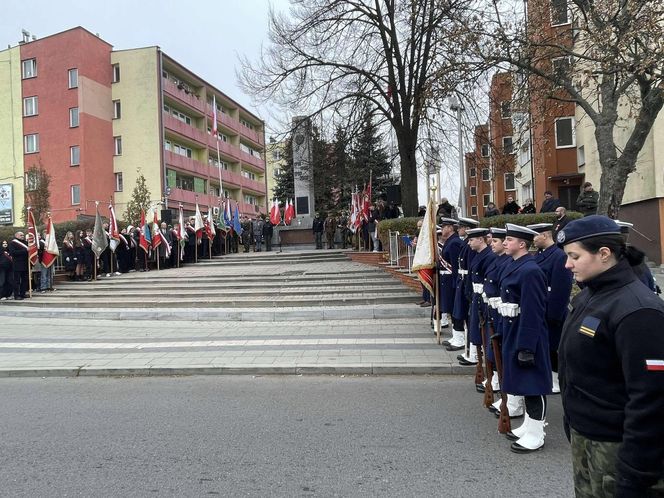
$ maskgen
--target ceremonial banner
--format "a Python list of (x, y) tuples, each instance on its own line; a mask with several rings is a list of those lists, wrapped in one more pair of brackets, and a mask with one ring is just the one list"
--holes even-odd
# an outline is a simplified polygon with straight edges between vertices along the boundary
[(31, 265), (34, 266), (38, 261), (38, 245), (39, 241), (37, 233), (36, 225), (33, 213), (31, 208), (27, 208), (27, 229), (26, 239), (28, 248), (29, 260)]
[(92, 249), (96, 256), (98, 258), (108, 246), (108, 240), (105, 231), (104, 232), (102, 221), (99, 212), (97, 202), (95, 223), (93, 232)]
[(42, 257), (42, 267), (49, 268), (56, 261), (59, 254), (59, 249), (57, 243), (55, 231), (51, 216), (49, 214), (46, 229), (47, 233), (46, 235), (44, 251)]
[(433, 294), (434, 292), (434, 278), (436, 262), (436, 239), (435, 234), (436, 230), (434, 205), (431, 199), (428, 204), (423, 223), (418, 236), (413, 263), (412, 270), (417, 272), (418, 277), (424, 286)]

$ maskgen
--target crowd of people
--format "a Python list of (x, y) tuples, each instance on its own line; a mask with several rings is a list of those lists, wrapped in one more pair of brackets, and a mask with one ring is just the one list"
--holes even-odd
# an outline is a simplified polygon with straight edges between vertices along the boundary
[[(448, 329), (452, 336), (441, 342), (448, 351), (457, 351), (460, 365), (476, 365), (475, 389), (484, 395), (481, 403), (500, 420), (498, 428), (511, 442), (510, 449), (517, 453), (528, 453), (543, 449), (547, 422), (547, 396), (561, 392), (565, 416), (562, 424), (572, 446), (575, 490), (578, 496), (664, 496), (664, 423), (664, 335), (660, 326), (664, 318), (664, 304), (658, 296), (659, 290), (641, 251), (627, 244), (631, 225), (593, 214), (567, 223), (565, 209), (548, 198), (544, 205), (558, 214), (558, 222), (523, 226), (507, 223), (504, 227), (480, 228), (478, 221), (470, 218), (437, 217), (436, 274), (430, 289), (424, 286), (421, 306), (431, 306), (432, 327), (437, 335)], [(523, 422), (513, 429), (511, 420), (523, 416)]]

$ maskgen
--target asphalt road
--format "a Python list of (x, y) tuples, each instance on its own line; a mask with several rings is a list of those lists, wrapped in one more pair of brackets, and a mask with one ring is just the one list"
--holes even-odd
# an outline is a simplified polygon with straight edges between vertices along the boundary
[(551, 399), (545, 449), (530, 455), (511, 454), (508, 441), (496, 432), (496, 419), (481, 407), (481, 396), (473, 391), (472, 379), (464, 377), (219, 377), (143, 378), (0, 379), (0, 495), (5, 496), (350, 496), (511, 496), (572, 496), (570, 452), (562, 431), (560, 398)]

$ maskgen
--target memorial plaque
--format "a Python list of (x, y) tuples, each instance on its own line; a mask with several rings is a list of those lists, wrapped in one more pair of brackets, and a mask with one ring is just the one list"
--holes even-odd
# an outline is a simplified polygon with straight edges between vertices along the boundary
[(14, 221), (13, 196), (13, 184), (2, 184), (0, 187), (0, 225), (13, 225)]

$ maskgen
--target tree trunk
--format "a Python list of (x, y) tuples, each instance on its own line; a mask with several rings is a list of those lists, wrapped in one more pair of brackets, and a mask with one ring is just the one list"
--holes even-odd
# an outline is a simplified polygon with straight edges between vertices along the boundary
[(396, 134), (400, 157), (401, 191), (402, 210), (405, 217), (409, 217), (416, 216), (419, 209), (418, 192), (416, 152), (417, 140), (417, 133), (412, 130), (403, 130)]

